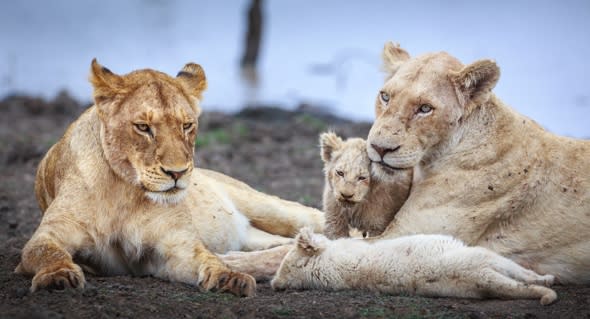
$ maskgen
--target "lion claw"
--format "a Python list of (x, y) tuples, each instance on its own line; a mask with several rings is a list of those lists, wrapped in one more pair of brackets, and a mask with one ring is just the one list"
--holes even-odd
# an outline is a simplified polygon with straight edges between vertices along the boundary
[(228, 292), (234, 295), (242, 297), (252, 296), (255, 294), (256, 282), (252, 276), (244, 273), (230, 271), (229, 269), (225, 270), (214, 270), (208, 269), (199, 277), (203, 278), (199, 283), (202, 288), (207, 291), (211, 291)]
[(43, 269), (34, 276), (31, 287), (31, 292), (34, 292), (40, 289), (53, 289), (62, 290), (68, 288), (84, 288), (86, 282), (84, 276), (82, 269), (77, 265), (72, 264), (68, 265), (63, 265), (56, 267), (51, 267)]

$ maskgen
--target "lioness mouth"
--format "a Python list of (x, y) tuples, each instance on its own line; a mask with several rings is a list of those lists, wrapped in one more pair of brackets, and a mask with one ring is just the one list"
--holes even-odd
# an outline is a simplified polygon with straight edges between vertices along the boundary
[(397, 171), (400, 171), (405, 169), (403, 168), (398, 168), (391, 166), (387, 164), (383, 161), (379, 161), (381, 162), (374, 162), (372, 163), (379, 164), (386, 173), (393, 174)]
[(170, 189), (162, 191), (162, 193), (171, 194), (175, 194), (179, 192), (184, 190), (184, 188), (180, 188), (176, 186), (174, 186), (170, 188)]
[(142, 186), (143, 190), (147, 192), (164, 194), (167, 195), (173, 195), (178, 193), (184, 190), (184, 188), (180, 188), (176, 186), (172, 186), (171, 188), (164, 190), (159, 191), (151, 190), (144, 186)]

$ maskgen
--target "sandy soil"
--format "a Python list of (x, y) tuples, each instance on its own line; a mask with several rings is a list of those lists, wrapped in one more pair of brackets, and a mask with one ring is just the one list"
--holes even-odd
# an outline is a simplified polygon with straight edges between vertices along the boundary
[[(217, 318), (483, 318), (590, 318), (590, 286), (569, 287), (557, 286), (558, 302), (549, 306), (541, 306), (537, 300), (473, 300), (384, 295), (355, 291), (340, 292), (302, 291), (272, 292), (268, 283), (259, 283), (256, 297), (240, 298), (225, 294), (203, 293), (194, 287), (185, 284), (165, 282), (151, 277), (105, 277), (87, 276), (88, 286), (85, 290), (43, 291), (33, 294), (29, 293), (30, 278), (13, 274), (13, 269), (18, 263), (21, 249), (40, 221), (40, 213), (32, 191), (36, 166), (45, 152), (63, 133), (66, 127), (87, 105), (81, 105), (62, 93), (53, 102), (27, 97), (9, 97), (0, 102), (0, 193), (0, 318), (174, 318), (178, 317)], [(202, 118), (196, 158), (196, 165), (223, 172), (246, 182), (260, 190), (316, 207), (320, 205), (323, 180), (317, 139), (318, 133), (330, 128), (345, 136), (366, 136), (370, 127), (370, 123), (355, 123), (336, 118), (309, 107), (303, 107), (297, 111), (291, 112), (273, 108), (247, 110), (234, 115), (206, 112)]]

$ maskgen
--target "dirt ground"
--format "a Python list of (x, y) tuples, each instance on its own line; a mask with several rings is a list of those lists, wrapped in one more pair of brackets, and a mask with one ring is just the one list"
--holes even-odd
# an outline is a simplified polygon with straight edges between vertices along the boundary
[[(51, 102), (29, 97), (9, 97), (0, 102), (0, 236), (0, 318), (293, 318), (590, 318), (590, 286), (567, 287), (557, 286), (558, 302), (549, 306), (541, 306), (537, 300), (475, 300), (383, 295), (357, 291), (336, 292), (308, 291), (273, 292), (268, 283), (259, 283), (255, 297), (239, 298), (226, 294), (204, 293), (189, 285), (164, 281), (150, 277), (99, 277), (87, 275), (88, 285), (84, 290), (42, 291), (33, 294), (29, 293), (30, 279), (12, 273), (18, 262), (21, 249), (40, 221), (40, 212), (34, 197), (33, 186), (36, 167), (44, 153), (63, 133), (66, 127), (87, 105), (81, 105), (64, 94), (60, 94)], [(232, 115), (208, 112), (202, 116), (197, 148), (196, 165), (220, 171), (246, 182), (260, 190), (319, 208), (323, 181), (317, 138), (319, 132), (331, 128), (345, 136), (366, 136), (370, 127), (370, 123), (354, 123), (333, 117), (317, 109), (304, 105), (296, 111), (286, 111), (275, 108), (251, 109)]]

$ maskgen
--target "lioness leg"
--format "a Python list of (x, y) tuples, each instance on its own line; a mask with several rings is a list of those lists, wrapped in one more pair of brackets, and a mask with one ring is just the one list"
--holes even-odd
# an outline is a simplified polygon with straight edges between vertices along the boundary
[(160, 278), (188, 283), (196, 285), (207, 291), (229, 292), (238, 296), (251, 296), (255, 294), (256, 283), (253, 277), (244, 273), (233, 271), (219, 259), (216, 255), (212, 253), (196, 238), (190, 241), (185, 238), (190, 238), (187, 234), (181, 235), (179, 231), (170, 234), (156, 243), (156, 250), (160, 256), (164, 256), (164, 264), (156, 271), (155, 276)]
[(230, 199), (237, 209), (247, 217), (253, 226), (269, 233), (287, 237), (294, 237), (301, 228), (306, 226), (311, 227), (317, 232), (322, 232), (324, 224), (324, 214), (319, 210), (257, 191), (250, 187), (246, 184), (220, 173), (204, 169), (196, 169), (197, 174), (193, 174), (193, 179), (198, 183), (200, 178), (208, 178), (210, 183), (219, 186)]
[(249, 251), (262, 250), (269, 249), (274, 247), (293, 243), (294, 239), (277, 235), (274, 235), (261, 230), (251, 226), (248, 226), (246, 242), (243, 244), (242, 251)]
[(279, 267), (282, 260), (292, 247), (292, 245), (282, 245), (271, 249), (248, 252), (229, 252), (225, 254), (218, 254), (221, 260), (234, 270), (247, 273), (252, 275), (259, 281), (264, 281), (272, 279)]
[(73, 262), (71, 252), (82, 246), (87, 239), (83, 233), (78, 228), (74, 226), (71, 220), (64, 219), (62, 220), (55, 220), (42, 223), (36, 232), (23, 249), (22, 253), (21, 262), (17, 267), (15, 272), (23, 274), (34, 275), (32, 280), (31, 291), (36, 291), (42, 288), (55, 288), (59, 289), (68, 288), (83, 288), (85, 284), (85, 278), (82, 269), (78, 265)]

